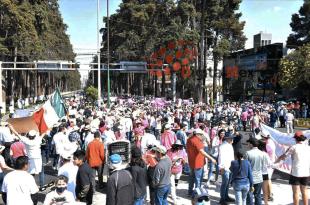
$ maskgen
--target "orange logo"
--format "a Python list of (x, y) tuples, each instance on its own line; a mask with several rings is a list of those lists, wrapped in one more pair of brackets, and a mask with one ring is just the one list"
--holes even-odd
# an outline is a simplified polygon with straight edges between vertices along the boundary
[(225, 77), (227, 78), (231, 78), (238, 79), (239, 75), (239, 70), (237, 66), (226, 66), (225, 69), (226, 72), (224, 73), (226, 74)]

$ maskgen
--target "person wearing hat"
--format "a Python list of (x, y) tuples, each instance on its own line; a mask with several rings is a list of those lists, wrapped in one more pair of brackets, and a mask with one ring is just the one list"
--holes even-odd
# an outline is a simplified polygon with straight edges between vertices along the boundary
[(131, 174), (128, 170), (123, 169), (122, 160), (121, 156), (118, 154), (114, 154), (109, 157), (109, 158), (113, 170), (107, 181), (107, 182), (106, 205), (115, 205), (134, 204), (135, 188), (133, 182), (133, 178)]
[(250, 149), (251, 150), (247, 151), (244, 157), (246, 159), (250, 162), (252, 170), (253, 176), (253, 183), (254, 191), (252, 192), (248, 192), (247, 199), (247, 204), (252, 204), (253, 202), (253, 197), (255, 200), (255, 205), (261, 205), (262, 203), (261, 193), (263, 181), (263, 173), (264, 169), (266, 169), (268, 165), (268, 159), (266, 155), (260, 150), (258, 149), (259, 143), (258, 139), (253, 138), (249, 138), (247, 141), (248, 145)]
[(169, 192), (170, 194), (171, 186), (171, 179), (170, 181), (172, 163), (170, 157), (166, 156), (167, 150), (163, 145), (159, 145), (152, 149), (156, 152), (156, 156), (159, 161), (155, 168), (153, 177), (152, 178), (152, 182), (153, 186), (155, 189), (155, 205), (157, 205), (168, 204), (167, 199)]
[(134, 187), (135, 187), (134, 192), (135, 205), (143, 205), (144, 203), (144, 199), (146, 195), (146, 189), (148, 182), (147, 171), (147, 167), (145, 163), (142, 158), (142, 154), (141, 150), (137, 147), (134, 147), (131, 151), (131, 158), (130, 167), (129, 169), (132, 175), (133, 179)]
[(278, 158), (275, 163), (277, 163), (286, 158), (290, 156), (291, 156), (292, 160), (291, 174), (290, 175), (289, 184), (291, 184), (293, 192), (293, 199), (294, 205), (298, 205), (299, 203), (299, 190), (301, 191), (303, 204), (308, 204), (308, 189), (307, 191), (310, 174), (310, 148), (305, 142), (307, 139), (304, 135), (302, 131), (298, 131), (294, 134), (294, 138), (296, 142), (296, 144), (288, 148), (285, 153)]
[(174, 144), (177, 139), (176, 134), (172, 131), (171, 130), (171, 124), (167, 123), (166, 123), (164, 127), (164, 131), (161, 136), (161, 143), (166, 149), (167, 150), (171, 149), (172, 145), (173, 144)]
[(215, 164), (216, 164), (216, 160), (211, 156), (204, 151), (203, 137), (203, 133), (198, 131), (200, 130), (198, 129), (189, 137), (186, 144), (186, 148), (188, 156), (189, 162), (190, 171), (189, 182), (189, 187), (188, 194), (191, 198), (193, 194), (194, 183), (195, 184), (195, 188), (200, 187), (202, 180), (204, 171), (205, 159), (206, 157), (210, 160)]
[(91, 168), (85, 160), (85, 152), (81, 150), (77, 150), (77, 151), (73, 153), (73, 161), (74, 165), (78, 166), (78, 171), (76, 177), (76, 187), (75, 191), (76, 195), (76, 200), (81, 202), (85, 202), (88, 205), (92, 204), (93, 200), (93, 195), (95, 191), (95, 175), (92, 169)]
[(73, 194), (74, 198), (76, 198), (75, 190), (76, 184), (76, 176), (78, 171), (78, 167), (77, 166), (73, 164), (72, 159), (73, 158), (71, 154), (65, 153), (67, 154), (62, 154), (62, 165), (58, 170), (58, 176), (63, 175), (67, 177), (68, 178), (67, 189), (67, 190)]
[(172, 147), (167, 153), (172, 162), (171, 175), (171, 194), (173, 201), (173, 202), (175, 205), (177, 204), (176, 189), (180, 178), (182, 173), (183, 165), (186, 163), (187, 159), (187, 155), (183, 147), (184, 147), (180, 140), (177, 140), (172, 146)]
[(227, 202), (233, 202), (236, 201), (228, 196), (228, 195), (231, 173), (230, 169), (231, 163), (234, 159), (234, 152), (232, 144), (235, 136), (232, 132), (226, 132), (225, 134), (224, 141), (219, 147), (218, 164), (222, 178), (222, 181), (220, 191), (220, 204), (223, 205), (227, 204)]

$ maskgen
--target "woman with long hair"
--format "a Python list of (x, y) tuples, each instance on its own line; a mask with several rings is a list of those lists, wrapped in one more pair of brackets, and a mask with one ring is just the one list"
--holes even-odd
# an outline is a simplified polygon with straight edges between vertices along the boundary
[(253, 189), (253, 179), (251, 166), (249, 161), (243, 159), (243, 155), (240, 151), (236, 153), (237, 160), (232, 161), (231, 164), (230, 170), (232, 174), (232, 178), (231, 180), (235, 194), (236, 204), (239, 205), (246, 205), (246, 198), (249, 191)]

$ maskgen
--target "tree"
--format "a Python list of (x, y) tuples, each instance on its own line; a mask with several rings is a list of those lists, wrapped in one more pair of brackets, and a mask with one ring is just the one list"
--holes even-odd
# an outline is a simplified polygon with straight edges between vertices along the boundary
[(294, 51), (287, 56), (281, 59), (280, 63), (279, 80), (280, 85), (284, 88), (291, 88), (289, 89), (296, 88), (300, 83), (305, 82), (309, 84), (310, 84), (310, 43), (308, 43)]
[(98, 96), (98, 92), (97, 88), (93, 87), (94, 86), (90, 86), (86, 88), (85, 91), (86, 96), (88, 100), (89, 100), (94, 104), (96, 101)]
[(290, 25), (294, 33), (290, 34), (288, 38), (287, 39), (287, 47), (290, 48), (295, 48), (299, 46), (301, 46), (310, 42), (310, 0), (304, 0), (304, 3), (299, 10), (298, 14), (296, 13), (292, 15), (291, 21)]

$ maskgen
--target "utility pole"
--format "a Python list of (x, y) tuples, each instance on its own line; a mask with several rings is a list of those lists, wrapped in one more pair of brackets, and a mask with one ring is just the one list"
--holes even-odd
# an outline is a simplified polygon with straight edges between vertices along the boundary
[(97, 0), (97, 55), (98, 65), (97, 69), (98, 73), (98, 104), (100, 107), (101, 103), (101, 70), (100, 59), (101, 55), (100, 50), (100, 25), (99, 27), (100, 19), (100, 5), (99, 1), (101, 0)]
[(110, 54), (109, 36), (109, 0), (107, 0), (107, 79), (108, 77), (107, 82), (108, 94), (107, 98), (108, 108), (110, 108), (110, 80), (109, 65), (110, 57), (109, 52)]

